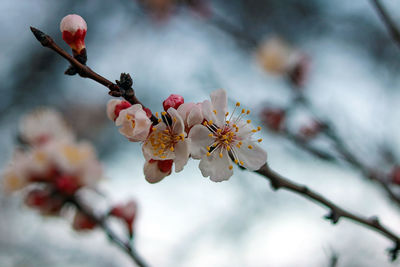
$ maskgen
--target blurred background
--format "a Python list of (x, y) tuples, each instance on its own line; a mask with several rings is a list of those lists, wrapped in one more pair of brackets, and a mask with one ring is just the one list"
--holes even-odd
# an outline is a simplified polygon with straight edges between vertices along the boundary
[[(68, 48), (61, 38), (58, 22), (67, 14), (75, 13), (84, 17), (88, 25), (86, 41), (89, 67), (111, 80), (118, 79), (121, 71), (132, 74), (137, 97), (155, 112), (162, 109), (162, 101), (172, 93), (184, 95), (186, 101), (202, 101), (216, 88), (225, 88), (231, 101), (239, 101), (252, 110), (253, 121), (261, 123), (257, 115), (267, 105), (285, 106), (291, 103), (293, 90), (283, 77), (265, 72), (257, 62), (255, 44), (271, 36), (279, 36), (307, 55), (311, 62), (303, 91), (318, 114), (330, 120), (347, 144), (364, 162), (389, 172), (391, 167), (379, 161), (382, 147), (389, 147), (395, 160), (399, 155), (400, 97), (399, 82), (400, 51), (369, 1), (265, 0), (210, 1), (200, 7), (181, 4), (165, 13), (163, 8), (155, 13), (134, 0), (96, 1), (1, 0), (0, 5), (0, 80), (0, 147), (1, 169), (10, 159), (15, 146), (19, 117), (38, 106), (51, 106), (61, 111), (80, 138), (94, 143), (106, 170), (106, 177), (100, 186), (112, 202), (132, 197), (138, 201), (139, 211), (136, 227), (136, 247), (151, 266), (332, 266), (332, 256), (338, 256), (337, 266), (394, 266), (399, 263), (389, 263), (386, 251), (393, 244), (379, 235), (345, 220), (334, 226), (322, 218), (326, 211), (307, 200), (288, 192), (272, 191), (267, 181), (255, 174), (237, 170), (229, 182), (215, 183), (202, 177), (195, 161), (190, 161), (185, 170), (153, 185), (146, 182), (142, 172), (144, 162), (139, 144), (128, 142), (106, 116), (105, 107), (109, 98), (106, 88), (90, 80), (63, 75), (68, 63), (51, 51), (41, 47), (31, 34), (29, 26), (35, 26), (53, 37), (63, 48)], [(67, 221), (59, 218), (44, 218), (24, 206), (18, 194), (6, 196), (0, 192), (0, 266), (132, 266), (131, 261), (108, 240), (100, 230), (82, 234), (74, 232)], [(380, 188), (345, 163), (337, 165), (320, 160), (298, 148), (289, 140), (267, 130), (262, 130), (263, 148), (268, 151), (270, 167), (296, 182), (306, 184), (351, 211), (368, 216), (377, 215), (381, 221), (396, 232), (400, 233), (400, 211)], [(400, 22), (400, 3), (387, 0), (383, 2), (395, 20)], [(300, 110), (293, 123), (304, 118)]]

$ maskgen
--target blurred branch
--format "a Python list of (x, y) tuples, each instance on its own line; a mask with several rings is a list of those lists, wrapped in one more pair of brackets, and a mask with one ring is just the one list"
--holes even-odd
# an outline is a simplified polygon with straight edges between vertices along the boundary
[(104, 232), (110, 240), (120, 248), (135, 262), (137, 266), (144, 267), (148, 266), (138, 254), (130, 243), (124, 241), (117, 236), (112, 229), (108, 226), (106, 221), (107, 217), (103, 216), (101, 217), (94, 214), (91, 210), (81, 203), (76, 197), (69, 199), (69, 202), (73, 205), (80, 211), (86, 215), (96, 223)]
[[(133, 105), (136, 104), (140, 104), (145, 107), (136, 97), (134, 91), (131, 86), (132, 86), (132, 80), (129, 74), (121, 73), (120, 81), (116, 81), (116, 84), (95, 72), (87, 66), (81, 63), (67, 52), (57, 45), (52, 38), (48, 35), (37, 29), (33, 27), (30, 27), (32, 32), (38, 41), (45, 47), (49, 48), (67, 60), (76, 69), (78, 74), (82, 77), (91, 79), (101, 84), (109, 89), (109, 95), (116, 97), (122, 97)], [(151, 119), (154, 124), (158, 122), (157, 118), (152, 114)]]
[[(325, 119), (319, 118), (313, 110), (311, 103), (308, 100), (301, 92), (302, 88), (291, 88), (298, 93), (293, 102), (288, 108), (293, 109), (295, 105), (302, 104), (308, 111), (314, 115), (317, 120), (323, 125), (323, 132), (333, 143), (337, 151), (343, 158), (343, 160), (353, 167), (361, 172), (364, 177), (377, 183), (386, 193), (393, 202), (400, 208), (400, 196), (396, 195), (385, 180), (384, 175), (377, 173), (361, 162), (350, 150), (342, 139), (337, 133), (332, 123)], [(220, 30), (230, 34), (235, 40), (244, 42), (251, 47), (257, 47), (257, 41), (240, 28), (229, 22), (221, 16), (214, 12), (211, 24)], [(299, 136), (288, 131), (286, 130), (279, 133), (284, 137), (289, 140), (302, 149), (323, 160), (338, 163), (340, 162), (336, 156), (322, 149), (317, 148), (311, 145), (305, 140)], [(400, 46), (400, 33), (393, 22), (387, 14), (378, 0), (372, 0), (376, 5), (388, 26), (394, 38)]]
[(398, 46), (400, 47), (400, 31), (395, 23), (389, 14), (380, 1), (381, 0), (371, 0), (371, 2), (374, 7), (387, 28), (391, 36)]
[(273, 189), (277, 190), (282, 188), (300, 195), (329, 209), (331, 212), (324, 217), (329, 220), (335, 225), (341, 217), (357, 223), (362, 226), (377, 232), (383, 236), (394, 242), (394, 247), (388, 251), (392, 260), (396, 260), (400, 247), (400, 237), (388, 229), (380, 223), (379, 219), (375, 216), (368, 218), (354, 214), (338, 206), (320, 194), (303, 185), (295, 183), (287, 179), (270, 169), (266, 163), (257, 172), (269, 180)]

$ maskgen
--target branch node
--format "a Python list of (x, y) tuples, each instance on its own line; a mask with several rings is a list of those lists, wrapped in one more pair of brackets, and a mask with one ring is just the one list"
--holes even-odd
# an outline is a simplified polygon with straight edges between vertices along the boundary
[(389, 249), (388, 248), (388, 253), (390, 257), (391, 262), (392, 261), (395, 261), (397, 259), (399, 251), (400, 251), (400, 242), (398, 241), (396, 241), (394, 247)]
[(325, 219), (330, 220), (332, 224), (334, 224), (338, 223), (339, 220), (341, 216), (337, 211), (333, 210), (331, 210), (330, 213), (324, 216)]
[(371, 221), (373, 225), (379, 227), (380, 226), (380, 222), (378, 217), (376, 216), (372, 216), (371, 219)]

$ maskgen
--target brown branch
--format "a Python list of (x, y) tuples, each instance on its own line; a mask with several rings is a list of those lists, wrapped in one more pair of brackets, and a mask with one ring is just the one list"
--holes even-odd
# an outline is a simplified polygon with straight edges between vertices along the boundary
[(144, 261), (138, 254), (134, 248), (129, 243), (122, 240), (117, 236), (112, 229), (108, 226), (106, 221), (107, 217), (99, 217), (88, 208), (84, 205), (76, 198), (72, 198), (67, 201), (75, 206), (78, 210), (86, 215), (98, 225), (104, 232), (110, 240), (120, 248), (135, 262), (138, 267), (144, 267), (148, 266)]
[[(311, 190), (306, 186), (294, 183), (273, 171), (266, 164), (256, 172), (262, 175), (270, 181), (272, 186), (276, 190), (282, 188), (298, 194), (328, 208), (331, 212), (325, 217), (330, 220), (335, 224), (341, 218), (345, 218), (350, 220), (375, 231), (386, 237), (395, 243), (395, 246), (389, 251), (393, 261), (395, 260), (400, 249), (400, 238), (381, 224), (377, 217), (367, 218), (356, 215), (338, 206), (318, 193)], [(110, 89), (111, 95), (113, 95), (112, 92), (121, 92), (122, 97), (125, 89), (111, 82), (93, 71), (88, 67), (80, 63), (58, 46), (54, 42), (51, 38), (35, 28), (31, 28), (33, 33), (43, 46), (48, 47), (69, 61), (71, 65), (77, 68), (79, 75), (86, 78), (90, 78), (100, 83)], [(132, 257), (139, 266), (147, 266), (138, 257), (135, 251), (129, 245), (118, 238), (107, 225), (104, 218), (97, 217), (89, 210), (88, 210), (76, 200), (70, 200), (74, 205), (83, 212), (96, 221), (114, 243), (116, 244)], [(124, 98), (133, 103), (140, 103), (133, 94), (133, 98)], [(118, 82), (123, 84), (123, 81)]]
[(397, 45), (399, 48), (400, 46), (400, 31), (391, 17), (387, 11), (379, 0), (371, 0), (371, 2), (377, 12), (387, 28), (391, 36)]
[[(76, 70), (79, 75), (84, 78), (88, 78), (93, 80), (101, 84), (109, 89), (109, 95), (116, 97), (122, 97), (133, 105), (135, 104), (139, 104), (145, 107), (136, 97), (134, 91), (131, 86), (132, 86), (132, 80), (128, 74), (122, 73), (119, 81), (117, 81), (114, 83), (102, 76), (95, 72), (87, 66), (81, 63), (67, 52), (56, 44), (52, 38), (48, 35), (37, 29), (33, 27), (30, 27), (31, 31), (39, 42), (45, 47), (49, 48), (67, 60)], [(152, 114), (151, 119), (153, 123), (157, 123), (158, 121), (156, 117)]]
[(300, 195), (313, 201), (329, 209), (330, 213), (324, 217), (329, 220), (334, 224), (338, 222), (340, 218), (347, 219), (374, 231), (384, 236), (395, 243), (394, 247), (389, 251), (392, 260), (395, 260), (400, 249), (400, 237), (381, 224), (378, 218), (374, 216), (369, 218), (357, 215), (340, 207), (320, 194), (303, 185), (295, 183), (287, 179), (270, 169), (268, 165), (266, 164), (256, 172), (260, 174), (270, 181), (272, 187), (276, 190), (281, 189), (285, 189)]

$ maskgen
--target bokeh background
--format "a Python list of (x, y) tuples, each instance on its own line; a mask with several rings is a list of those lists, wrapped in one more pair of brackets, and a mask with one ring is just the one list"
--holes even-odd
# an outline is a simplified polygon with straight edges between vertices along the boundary
[[(232, 102), (239, 100), (253, 111), (253, 121), (258, 121), (257, 114), (267, 102), (283, 106), (290, 101), (291, 90), (283, 78), (263, 72), (255, 60), (254, 49), (217, 27), (213, 17), (203, 17), (182, 6), (167, 18), (160, 19), (150, 16), (133, 0), (98, 1), (1, 0), (0, 5), (0, 126), (0, 168), (4, 167), (11, 157), (15, 145), (19, 117), (38, 106), (52, 106), (61, 111), (81, 138), (92, 141), (96, 146), (106, 171), (106, 178), (101, 184), (101, 190), (107, 194), (111, 202), (132, 197), (138, 201), (140, 209), (136, 227), (136, 247), (151, 266), (330, 266), (333, 254), (338, 256), (338, 266), (395, 266), (399, 263), (390, 263), (385, 250), (393, 244), (381, 236), (345, 220), (334, 226), (322, 218), (326, 211), (312, 203), (288, 192), (271, 190), (267, 181), (255, 174), (237, 170), (229, 182), (215, 183), (202, 177), (195, 161), (191, 161), (182, 173), (172, 175), (156, 185), (147, 184), (142, 174), (143, 158), (138, 144), (128, 142), (106, 117), (105, 105), (110, 98), (105, 88), (90, 80), (62, 75), (68, 64), (56, 54), (40, 46), (28, 28), (32, 25), (48, 33), (65, 48), (59, 29), (59, 22), (66, 14), (77, 13), (84, 17), (88, 25), (87, 44), (89, 66), (111, 80), (118, 79), (121, 72), (129, 72), (133, 77), (137, 97), (154, 111), (162, 110), (161, 102), (172, 93), (182, 94), (186, 101), (202, 101), (216, 88), (225, 88)], [(320, 115), (330, 119), (351, 148), (364, 160), (374, 165), (379, 165), (379, 147), (386, 146), (399, 153), (400, 97), (399, 80), (400, 51), (393, 42), (369, 1), (265, 0), (247, 0), (224, 1), (209, 1), (210, 10), (257, 41), (272, 35), (281, 36), (309, 55), (312, 61), (305, 92)], [(6, 196), (0, 192), (0, 266), (131, 266), (130, 260), (104, 237), (100, 230), (82, 234), (74, 232), (67, 221), (59, 218), (44, 218), (24, 206), (18, 194)], [(400, 232), (400, 212), (376, 185), (366, 180), (355, 170), (343, 164), (339, 166), (321, 161), (294, 146), (288, 141), (267, 131), (262, 131), (263, 147), (268, 151), (270, 167), (297, 182), (307, 184), (343, 206), (359, 214), (379, 216), (384, 223), (396, 232)], [(384, 2), (396, 21), (400, 21), (400, 3), (388, 0)]]

